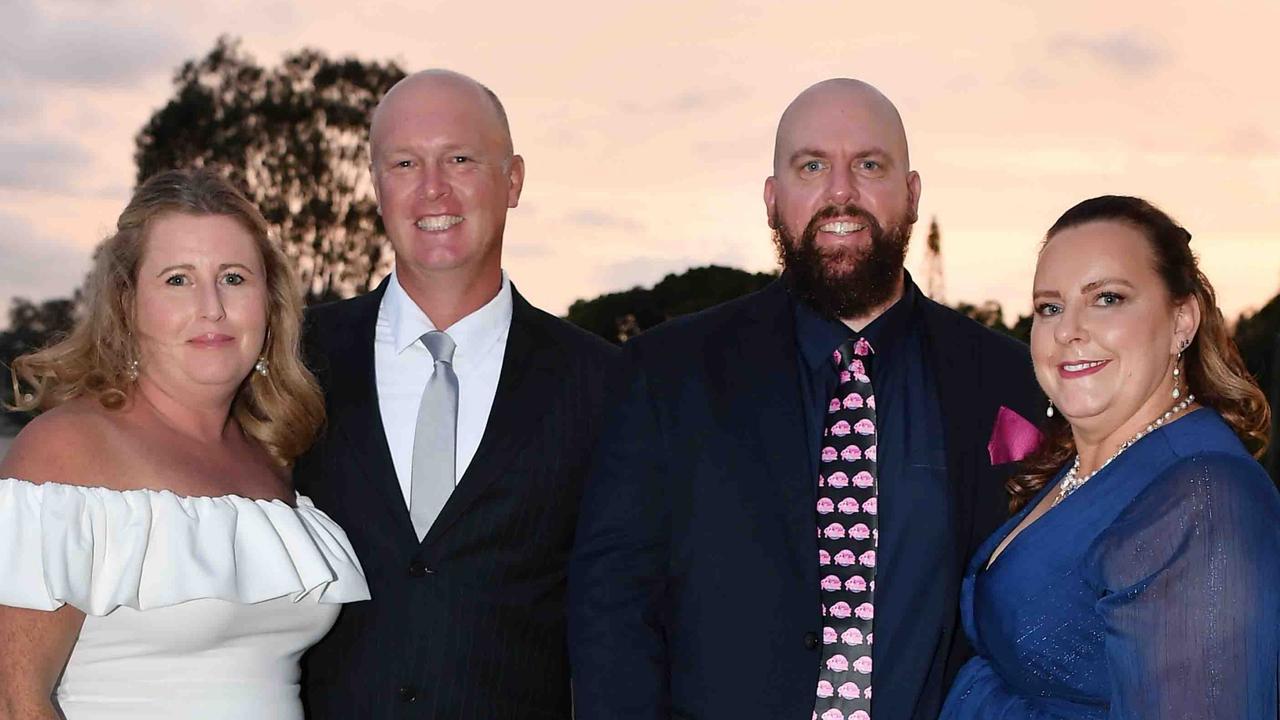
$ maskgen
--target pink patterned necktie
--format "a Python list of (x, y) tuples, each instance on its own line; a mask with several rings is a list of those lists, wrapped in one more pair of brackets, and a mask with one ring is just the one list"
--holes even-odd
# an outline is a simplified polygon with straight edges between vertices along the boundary
[(814, 717), (818, 720), (869, 720), (871, 708), (871, 675), (877, 530), (876, 431), (875, 397), (866, 366), (873, 350), (865, 339), (847, 340), (832, 355), (840, 377), (826, 417), (821, 454), (817, 514), (823, 636), (821, 663)]

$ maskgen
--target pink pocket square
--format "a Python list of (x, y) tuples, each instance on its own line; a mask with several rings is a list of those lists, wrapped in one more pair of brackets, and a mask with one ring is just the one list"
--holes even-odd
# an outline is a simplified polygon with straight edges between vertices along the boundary
[(1007, 407), (1001, 406), (998, 411), (988, 447), (991, 463), (995, 465), (1022, 460), (1037, 448), (1043, 438), (1042, 434), (1034, 424)]

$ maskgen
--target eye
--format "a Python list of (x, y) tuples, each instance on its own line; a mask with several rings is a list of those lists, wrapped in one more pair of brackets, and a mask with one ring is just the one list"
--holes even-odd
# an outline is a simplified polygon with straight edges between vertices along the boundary
[(229, 272), (223, 276), (222, 280), (225, 285), (236, 286), (244, 284), (245, 278), (241, 274), (234, 272)]
[(821, 171), (825, 164), (820, 160), (815, 160), (806, 161), (801, 167), (801, 172), (806, 173), (813, 173)]
[(393, 167), (403, 169), (412, 167), (414, 161), (407, 159), (401, 159), (393, 162)]
[(164, 279), (166, 285), (178, 287), (188, 285), (189, 283), (187, 276), (180, 274), (174, 274)]
[(1049, 317), (1057, 315), (1062, 312), (1061, 306), (1053, 303), (1041, 303), (1035, 306), (1035, 313), (1043, 317)]
[(879, 170), (883, 167), (877, 160), (865, 159), (858, 163), (859, 168), (866, 171), (875, 171)]
[(471, 162), (472, 158), (468, 156), (462, 155), (455, 155), (448, 158), (447, 162), (450, 164), (462, 164), (466, 163)]
[(1099, 293), (1095, 301), (1097, 305), (1106, 306), (1113, 306), (1121, 304), (1125, 299), (1124, 297), (1116, 292), (1105, 292)]

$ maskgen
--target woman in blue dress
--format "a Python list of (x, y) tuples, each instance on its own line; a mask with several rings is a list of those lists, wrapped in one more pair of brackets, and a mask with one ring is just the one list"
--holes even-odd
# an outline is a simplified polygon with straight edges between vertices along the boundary
[(969, 568), (962, 591), (962, 618), (977, 654), (959, 673), (941, 714), (947, 720), (1198, 718), (1276, 719), (1280, 644), (1280, 492), (1252, 456), (1262, 452), (1270, 421), (1266, 399), (1247, 373), (1226, 328), (1212, 291), (1189, 246), (1190, 234), (1157, 208), (1138, 198), (1107, 196), (1084, 201), (1064, 214), (1049, 231), (1036, 268), (1031, 345), (1036, 374), (1050, 401), (1045, 440), (1010, 485), (1015, 515), (980, 547)]

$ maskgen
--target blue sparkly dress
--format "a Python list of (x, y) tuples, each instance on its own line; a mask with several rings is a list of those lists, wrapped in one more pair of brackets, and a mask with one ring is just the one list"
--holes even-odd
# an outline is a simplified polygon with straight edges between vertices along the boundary
[(960, 671), (944, 705), (942, 720), (1089, 719), (1128, 720), (1199, 719), (1276, 720), (1280, 666), (1280, 492), (1217, 413), (1203, 407), (1145, 436), (1012, 540), (989, 568), (985, 567), (994, 549), (1047, 492), (1056, 492), (1056, 481), (998, 530), (977, 551), (964, 580), (961, 597), (962, 622), (977, 654)]

